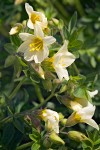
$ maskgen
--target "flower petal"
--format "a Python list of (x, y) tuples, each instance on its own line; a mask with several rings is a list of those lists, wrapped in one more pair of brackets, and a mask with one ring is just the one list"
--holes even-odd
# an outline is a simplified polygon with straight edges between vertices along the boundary
[(68, 52), (68, 41), (65, 40), (63, 45), (58, 52), (58, 53), (67, 52)]
[(62, 57), (64, 65), (65, 63), (67, 68), (69, 66), (75, 61), (75, 56), (71, 53), (70, 52), (66, 52)]
[(23, 42), (18, 49), (17, 52), (24, 52), (29, 50), (29, 44), (32, 42), (29, 40), (24, 42)]
[(19, 36), (23, 41), (30, 40), (32, 40), (34, 37), (34, 35), (27, 33), (20, 33)]
[(34, 54), (34, 59), (35, 63), (40, 63), (44, 60), (43, 51), (44, 50), (40, 51), (35, 51)]
[(89, 102), (88, 101), (88, 105), (80, 110), (78, 113), (78, 115), (79, 113), (82, 118), (83, 119), (88, 118), (92, 118), (92, 117), (94, 114), (95, 110), (95, 106), (94, 106)]
[(91, 98), (95, 96), (97, 93), (98, 95), (98, 90), (97, 90), (90, 92), (89, 90), (88, 92)]
[(66, 126), (69, 127), (76, 125), (78, 123), (80, 123), (78, 122), (80, 121), (75, 118), (76, 112), (73, 112), (67, 119)]
[(30, 29), (34, 29), (34, 25), (30, 19), (29, 19), (27, 23), (27, 25)]
[(37, 20), (38, 23), (35, 24), (34, 31), (34, 35), (38, 37), (44, 38), (44, 34), (40, 25), (39, 26), (39, 22)]
[(28, 3), (25, 3), (25, 8), (28, 15), (30, 15), (33, 11), (32, 5), (31, 7)]
[(44, 43), (47, 45), (53, 44), (56, 40), (53, 36), (46, 36), (44, 39)]
[(24, 54), (24, 58), (26, 61), (30, 61), (34, 60), (34, 52), (30, 52), (28, 49), (27, 52), (26, 50)]
[(85, 123), (86, 123), (91, 126), (97, 129), (98, 130), (99, 130), (99, 126), (97, 124), (93, 119), (85, 119), (81, 121)]
[(48, 57), (49, 53), (48, 47), (44, 45), (43, 55), (44, 59)]
[(64, 68), (57, 66), (55, 67), (54, 67), (59, 79), (62, 80), (64, 77), (66, 80), (70, 80), (69, 79), (68, 71)]

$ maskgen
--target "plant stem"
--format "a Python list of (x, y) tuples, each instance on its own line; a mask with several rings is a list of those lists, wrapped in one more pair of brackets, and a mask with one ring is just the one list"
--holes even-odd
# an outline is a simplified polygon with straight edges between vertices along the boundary
[(33, 143), (33, 141), (26, 143), (20, 146), (18, 146), (16, 150), (23, 150), (21, 149), (25, 150), (25, 148), (30, 147)]
[(36, 83), (35, 86), (35, 90), (38, 98), (41, 104), (42, 103), (44, 102), (44, 98), (43, 97), (40, 89), (38, 85)]
[(23, 78), (19, 83), (17, 86), (10, 95), (9, 98), (11, 100), (12, 100), (20, 88), (24, 82), (26, 78), (27, 77), (23, 77)]
[(73, 63), (73, 65), (74, 69), (77, 74), (78, 75), (79, 75), (79, 71), (75, 63)]

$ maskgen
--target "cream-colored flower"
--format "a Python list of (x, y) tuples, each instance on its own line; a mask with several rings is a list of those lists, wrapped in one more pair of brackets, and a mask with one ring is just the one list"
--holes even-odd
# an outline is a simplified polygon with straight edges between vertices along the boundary
[(75, 57), (72, 53), (68, 52), (68, 40), (67, 42), (65, 39), (64, 44), (56, 54), (53, 54), (55, 55), (47, 60), (51, 63), (51, 67), (54, 68), (55, 72), (56, 72), (59, 79), (62, 80), (64, 78), (67, 80), (69, 80), (68, 70), (67, 72), (66, 67), (70, 66), (75, 60)]
[(42, 109), (42, 112), (40, 116), (41, 116), (42, 120), (46, 121), (45, 122), (45, 126), (48, 131), (54, 131), (55, 133), (59, 133), (59, 114), (56, 112), (52, 110), (48, 109), (44, 109), (43, 111)]
[(88, 104), (86, 107), (84, 107), (73, 113), (72, 114), (68, 119), (67, 122), (67, 126), (72, 126), (80, 122), (83, 123), (85, 123), (97, 129), (98, 130), (99, 130), (99, 126), (97, 124), (92, 118), (94, 114), (95, 110), (95, 106), (93, 106), (89, 101)]
[[(74, 100), (70, 100), (65, 96), (64, 95), (61, 99), (61, 101), (65, 106), (70, 108), (71, 109), (75, 111), (78, 111), (84, 107), (87, 107), (90, 103), (88, 100), (80, 98), (75, 98)], [(91, 98), (95, 96), (98, 92), (98, 90), (96, 90), (92, 92), (88, 91), (87, 91), (89, 95)]]
[(44, 34), (41, 27), (37, 24), (36, 23), (34, 30), (34, 35), (27, 33), (20, 33), (19, 36), (24, 42), (22, 43), (18, 49), (18, 52), (23, 52), (24, 54), (24, 58), (26, 61), (30, 61), (34, 60), (36, 64), (37, 63), (41, 63), (44, 59), (48, 57), (49, 53), (48, 46), (56, 41), (56, 40), (54, 37), (50, 36), (44, 36)]
[(43, 13), (42, 12), (38, 12), (33, 10), (32, 6), (31, 6), (27, 3), (25, 3), (25, 8), (27, 13), (29, 17), (29, 19), (27, 25), (30, 29), (34, 29), (36, 23), (38, 22), (39, 24), (42, 28), (43, 29), (47, 27), (47, 19)]

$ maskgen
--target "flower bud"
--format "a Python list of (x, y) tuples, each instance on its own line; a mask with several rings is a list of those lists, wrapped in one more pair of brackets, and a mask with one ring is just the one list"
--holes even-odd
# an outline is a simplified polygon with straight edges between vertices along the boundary
[(67, 121), (67, 119), (65, 118), (61, 120), (61, 123), (64, 127), (66, 125)]
[(73, 140), (79, 142), (86, 140), (88, 140), (88, 139), (83, 133), (76, 131), (69, 131), (68, 133), (68, 137)]
[(47, 137), (46, 137), (43, 142), (43, 146), (47, 148), (50, 148), (51, 146), (51, 142), (49, 138)]
[(11, 35), (15, 35), (13, 34), (19, 33), (23, 26), (21, 25), (23, 24), (17, 23), (16, 23), (14, 27), (12, 27), (9, 33)]
[(64, 145), (65, 143), (55, 132), (51, 132), (50, 137), (49, 137), (52, 142), (57, 144), (61, 144)]
[(53, 23), (56, 25), (58, 25), (59, 24), (59, 20), (55, 18), (52, 18)]
[(64, 119), (64, 115), (61, 113), (59, 113), (59, 120), (62, 121), (60, 120)]

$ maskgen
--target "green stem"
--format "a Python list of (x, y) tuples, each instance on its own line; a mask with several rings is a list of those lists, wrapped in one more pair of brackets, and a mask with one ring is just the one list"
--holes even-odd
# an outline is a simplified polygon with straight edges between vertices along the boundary
[(44, 98), (43, 97), (40, 89), (38, 85), (36, 83), (35, 86), (35, 90), (38, 98), (41, 104), (42, 103), (44, 102)]
[(19, 83), (17, 86), (10, 95), (9, 98), (11, 101), (17, 93), (20, 88), (24, 82), (26, 78), (27, 77), (23, 77), (23, 78)]
[(23, 150), (21, 149), (25, 150), (25, 148), (29, 147), (33, 144), (33, 140), (32, 142), (29, 142), (17, 147), (17, 149), (15, 150)]
[(79, 71), (75, 63), (73, 63), (73, 65), (74, 69), (77, 74), (78, 75), (79, 75)]
[(12, 121), (13, 120), (13, 116), (14, 117), (18, 118), (24, 116), (24, 115), (32, 113), (32, 111), (36, 111), (35, 110), (40, 108), (41, 107), (45, 104), (47, 103), (45, 102), (47, 102), (55, 95), (55, 91), (57, 87), (57, 85), (56, 85), (49, 96), (44, 100), (46, 101), (44, 101), (37, 106), (29, 110), (21, 112), (22, 113), (17, 113), (9, 116), (0, 121), (1, 124), (8, 122), (8, 121)]

